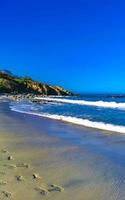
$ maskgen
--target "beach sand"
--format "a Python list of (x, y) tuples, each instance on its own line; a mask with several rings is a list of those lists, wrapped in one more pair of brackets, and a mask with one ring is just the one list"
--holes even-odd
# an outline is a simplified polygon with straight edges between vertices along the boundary
[(44, 199), (51, 200), (111, 200), (125, 200), (125, 137), (122, 135), (98, 131), (68, 124), (35, 116), (13, 112), (9, 108), (9, 102), (0, 102), (0, 199), (23, 200), (21, 199), (36, 200)]

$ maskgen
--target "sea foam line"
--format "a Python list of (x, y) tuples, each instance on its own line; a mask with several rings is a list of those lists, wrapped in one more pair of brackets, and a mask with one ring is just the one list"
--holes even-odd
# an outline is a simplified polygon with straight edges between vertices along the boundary
[(38, 97), (34, 98), (37, 100), (41, 100), (53, 102), (65, 103), (72, 104), (85, 105), (92, 106), (101, 107), (110, 108), (125, 109), (125, 103), (110, 102), (98, 101), (93, 101), (79, 100), (75, 100), (63, 99), (51, 98), (47, 97), (49, 98), (43, 97)]
[(98, 129), (104, 130), (107, 131), (117, 132), (121, 133), (125, 133), (125, 126), (114, 125), (112, 124), (101, 122), (97, 122), (91, 121), (87, 119), (78, 118), (69, 116), (58, 115), (50, 114), (40, 113), (30, 112), (19, 110), (13, 106), (10, 107), (12, 111), (14, 111), (27, 114), (39, 116), (47, 118), (54, 119), (62, 121), (71, 123), (82, 126), (87, 127)]

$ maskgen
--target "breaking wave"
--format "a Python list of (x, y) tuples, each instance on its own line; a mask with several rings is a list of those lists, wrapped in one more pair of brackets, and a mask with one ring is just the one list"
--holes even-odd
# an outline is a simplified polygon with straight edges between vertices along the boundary
[(78, 125), (85, 126), (83, 127), (88, 127), (98, 129), (109, 131), (123, 133), (125, 133), (125, 126), (114, 125), (112, 124), (101, 122), (89, 121), (91, 120), (79, 118), (75, 117), (59, 115), (44, 113), (39, 113), (27, 111), (21, 110), (17, 108), (15, 107), (17, 106), (12, 106), (10, 107), (12, 111), (14, 111), (27, 114), (39, 116), (52, 119), (58, 120), (71, 123)]
[(94, 101), (78, 100), (63, 99), (59, 98), (60, 99), (56, 98), (51, 98), (47, 97), (49, 98), (43, 97), (37, 97), (34, 99), (39, 100), (54, 102), (64, 103), (73, 104), (83, 105), (92, 106), (101, 107), (110, 108), (125, 109), (125, 103), (110, 102), (100, 101)]

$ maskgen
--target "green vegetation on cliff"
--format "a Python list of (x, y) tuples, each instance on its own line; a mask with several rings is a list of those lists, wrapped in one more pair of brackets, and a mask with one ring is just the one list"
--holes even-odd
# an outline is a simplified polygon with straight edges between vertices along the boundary
[(57, 86), (50, 86), (50, 85), (39, 82), (33, 80), (29, 77), (25, 77), (21, 78), (16, 76), (11, 73), (10, 73), (7, 71), (0, 71), (0, 93), (9, 93), (13, 94), (30, 93), (36, 94), (51, 95), (72, 95), (72, 93), (66, 90), (61, 87)]

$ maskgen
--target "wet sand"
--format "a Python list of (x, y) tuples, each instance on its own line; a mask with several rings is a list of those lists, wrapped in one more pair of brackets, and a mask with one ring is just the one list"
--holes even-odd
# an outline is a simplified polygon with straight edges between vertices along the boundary
[(78, 126), (44, 118), (10, 111), (8, 102), (0, 103), (0, 199), (5, 199), (20, 200), (24, 199), (35, 200), (45, 199), (50, 200), (73, 200), (71, 199), (80, 200), (125, 200), (125, 136), (117, 133), (104, 132), (97, 130), (88, 129)]

